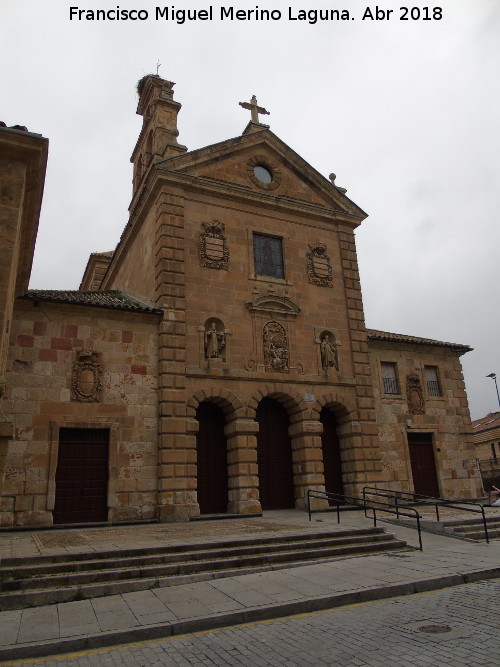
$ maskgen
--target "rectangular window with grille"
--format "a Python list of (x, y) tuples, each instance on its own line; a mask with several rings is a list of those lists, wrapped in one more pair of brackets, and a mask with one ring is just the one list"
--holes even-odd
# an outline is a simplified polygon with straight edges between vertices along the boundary
[(400, 392), (396, 364), (391, 362), (382, 362), (381, 364), (383, 385), (384, 389), (384, 393), (389, 394), (399, 394)]
[(424, 372), (427, 389), (428, 396), (442, 396), (441, 391), (438, 374), (438, 370), (436, 366), (424, 366)]
[(284, 269), (282, 240), (281, 238), (254, 233), (253, 236), (254, 258), (254, 270), (256, 275), (273, 277), (275, 278), (284, 279)]

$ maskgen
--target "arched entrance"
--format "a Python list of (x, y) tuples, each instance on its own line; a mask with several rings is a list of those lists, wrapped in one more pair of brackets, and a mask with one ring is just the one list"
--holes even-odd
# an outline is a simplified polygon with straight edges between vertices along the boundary
[(322, 445), (325, 485), (325, 490), (328, 492), (343, 495), (344, 489), (342, 475), (342, 466), (340, 448), (340, 443), (337, 431), (337, 419), (334, 413), (329, 409), (324, 407), (321, 411), (320, 416), (320, 420), (323, 426), (323, 432), (321, 437)]
[(257, 454), (259, 477), (259, 490), (262, 509), (286, 509), (295, 507), (291, 441), (288, 433), (289, 419), (287, 412), (278, 402), (270, 398), (263, 398), (259, 404), (256, 413), (256, 420), (259, 424), (259, 431), (257, 435)]
[(225, 513), (227, 511), (228, 493), (227, 443), (224, 432), (225, 420), (224, 414), (218, 406), (210, 402), (203, 402), (197, 407), (196, 418), (199, 422), (199, 429), (196, 440), (197, 454), (197, 497), (201, 514)]

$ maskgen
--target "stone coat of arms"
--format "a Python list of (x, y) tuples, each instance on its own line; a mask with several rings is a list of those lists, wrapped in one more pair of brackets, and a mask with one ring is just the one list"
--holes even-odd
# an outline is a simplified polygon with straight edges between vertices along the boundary
[(77, 360), (73, 365), (72, 376), (71, 395), (72, 401), (85, 402), (100, 402), (101, 398), (102, 382), (102, 365), (100, 362), (100, 354), (92, 350), (81, 350), (77, 352)]

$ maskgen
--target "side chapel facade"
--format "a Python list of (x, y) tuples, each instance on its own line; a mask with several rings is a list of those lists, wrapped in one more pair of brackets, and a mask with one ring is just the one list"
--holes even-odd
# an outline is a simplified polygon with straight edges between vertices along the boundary
[(254, 514), (272, 508), (306, 508), (309, 488), (359, 496), (365, 484), (450, 498), (474, 498), (481, 494), (460, 357), (468, 346), (366, 329), (353, 232), (367, 215), (331, 180), (325, 179), (259, 121), (257, 100), (242, 104), (253, 116), (241, 136), (191, 152), (178, 142), (177, 117), (181, 105), (173, 99), (173, 83), (151, 74), (140, 81), (138, 111), (144, 123), (132, 156), (134, 175), (129, 219), (115, 251), (91, 254), (79, 291), (27, 290), (43, 188), (48, 141), (22, 128), (0, 128), (4, 182), (0, 212), (6, 233), (1, 241), (0, 418), (0, 526), (143, 520), (178, 521), (204, 514)]

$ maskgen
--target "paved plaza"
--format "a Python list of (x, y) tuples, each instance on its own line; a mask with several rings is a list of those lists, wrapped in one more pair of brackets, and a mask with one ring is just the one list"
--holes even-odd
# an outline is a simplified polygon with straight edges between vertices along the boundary
[[(391, 650), (397, 651), (404, 638), (419, 645), (430, 641), (427, 633), (415, 630), (411, 623), (428, 621), (427, 625), (444, 624), (448, 607), (459, 625), (431, 641), (443, 644), (441, 663), (412, 656), (415, 665), (447, 664), (445, 652), (460, 645), (442, 638), (460, 630), (460, 642), (469, 641), (465, 626), (486, 633), (478, 646), (490, 647), (486, 629), (498, 627), (497, 599), (492, 595), (500, 575), (500, 539), (488, 544), (423, 533), (424, 551), (407, 550), (348, 557), (250, 573), (238, 573), (225, 577), (214, 575), (204, 581), (194, 579), (188, 583), (18, 610), (0, 612), (0, 661), (37, 658), (43, 663), (44, 656), (81, 651), (100, 650), (77, 659), (84, 664), (176, 664), (250, 664), (305, 664), (399, 665), (398, 659), (377, 663), (371, 648), (384, 635)], [(168, 541), (172, 544), (219, 537), (296, 530), (355, 528), (371, 525), (361, 512), (346, 512), (338, 527), (335, 514), (315, 515), (312, 524), (301, 511), (268, 513), (261, 519), (207, 522), (191, 525), (161, 525), (42, 531), (0, 533), (0, 551), (3, 557), (52, 553), (97, 552), (115, 546), (116, 550)], [(339, 612), (277, 622), (270, 619), (349, 606), (358, 603), (371, 603), (345, 609), (346, 620), (341, 630)], [(187, 640), (180, 635), (264, 620), (268, 622), (248, 629), (223, 630)], [(131, 647), (105, 653), (105, 647), (177, 636), (178, 640)], [(417, 542), (415, 530), (387, 524), (387, 529), (414, 546)], [(206, 658), (191, 648), (191, 641), (206, 643)], [(467, 586), (427, 596), (409, 595), (463, 585)], [(275, 642), (282, 654), (261, 655)], [(328, 650), (321, 645), (331, 633), (336, 642)], [(334, 648), (339, 652), (339, 663), (326, 661)], [(465, 665), (496, 664), (490, 660), (455, 663)], [(235, 631), (232, 653), (231, 642), (220, 639)], [(366, 645), (368, 653), (357, 655), (355, 648)], [(405, 609), (403, 625), (398, 622), (398, 610)], [(384, 627), (397, 629), (391, 641)], [(364, 629), (370, 616), (374, 616), (370, 631)], [(263, 639), (256, 639), (252, 633), (263, 633)], [(185, 655), (199, 656), (191, 663)], [(371, 602), (386, 599), (379, 607)], [(426, 612), (417, 605), (431, 605)], [(220, 640), (220, 656), (214, 658)], [(413, 599), (417, 607), (410, 613)], [(494, 601), (495, 609), (487, 607)]]
[(103, 667), (107, 666), (150, 667), (165, 665), (175, 667), (236, 666), (257, 667), (280, 665), (291, 667), (322, 665), (349, 667), (439, 667), (443, 666), (488, 667), (499, 664), (500, 636), (498, 629), (498, 598), (500, 594), (500, 580), (470, 584), (434, 592), (354, 605), (329, 611), (311, 613), (289, 618), (251, 624), (162, 640), (140, 642), (116, 648), (82, 652), (44, 660), (8, 663), (4, 665), (28, 665), (40, 667)]

